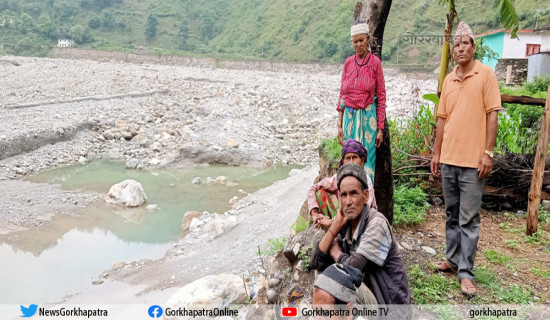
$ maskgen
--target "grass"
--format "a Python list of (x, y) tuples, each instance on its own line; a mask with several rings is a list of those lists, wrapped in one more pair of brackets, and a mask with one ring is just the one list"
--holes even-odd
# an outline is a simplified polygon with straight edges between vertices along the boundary
[(395, 205), (394, 213), (394, 224), (419, 224), (425, 220), (426, 212), (428, 205), (426, 202), (426, 195), (424, 191), (421, 187), (410, 187), (404, 184), (395, 186), (394, 191), (394, 207)]
[(338, 142), (337, 138), (332, 138), (334, 139), (326, 139), (321, 142), (321, 148), (322, 152), (326, 154), (329, 165), (330, 166), (334, 167), (335, 166), (337, 167), (339, 162), (341, 158), (342, 147)]
[(512, 257), (498, 252), (490, 249), (491, 250), (485, 250), (484, 255), (489, 262), (499, 264), (505, 263), (510, 261)]
[(281, 238), (272, 238), (268, 239), (268, 249), (265, 251), (260, 251), (260, 256), (270, 255), (274, 255), (281, 251), (286, 243), (288, 238), (285, 236)]
[(299, 216), (297, 220), (292, 226), (291, 228), (296, 232), (296, 234), (306, 230), (309, 225), (309, 221), (306, 220), (300, 216)]
[(502, 289), (499, 294), (501, 301), (505, 303), (516, 304), (528, 304), (531, 300), (531, 294), (528, 288), (521, 287), (515, 284)]
[(448, 279), (440, 274), (428, 274), (422, 270), (419, 265), (414, 265), (409, 268), (408, 273), (412, 298), (415, 304), (443, 304), (447, 303), (449, 298), (452, 297), (450, 289), (459, 289), (459, 285), (458, 282)]
[(310, 264), (311, 252), (313, 247), (312, 246), (303, 247), (298, 256), (298, 258), (302, 260), (302, 270), (305, 271), (309, 269)]
[(532, 268), (531, 267), (530, 272), (537, 276), (548, 279), (550, 279), (550, 270), (543, 270), (536, 268)]
[(486, 288), (492, 290), (496, 290), (500, 288), (500, 284), (499, 281), (492, 270), (491, 270), (485, 266), (481, 266), (483, 267), (476, 267), (474, 270), (474, 277), (476, 282), (482, 285)]
[(518, 241), (516, 240), (507, 240), (509, 239), (505, 240), (505, 242), (506, 246), (514, 250), (517, 250), (519, 247)]

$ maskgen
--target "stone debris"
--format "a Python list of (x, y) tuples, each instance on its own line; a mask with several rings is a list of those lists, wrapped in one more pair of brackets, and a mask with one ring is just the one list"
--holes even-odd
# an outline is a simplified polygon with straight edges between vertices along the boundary
[[(247, 70), (206, 69), (158, 65), (110, 64), (91, 61), (19, 57), (22, 66), (3, 69), (0, 98), (4, 106), (2, 124), (0, 128), (0, 150), (10, 150), (10, 160), (22, 164), (12, 171), (9, 163), (0, 156), (0, 180), (18, 178), (23, 175), (58, 166), (104, 158), (129, 161), (130, 168), (140, 169), (184, 163), (218, 163), (263, 167), (281, 164), (317, 164), (317, 147), (322, 139), (336, 136), (337, 113), (334, 109), (338, 95), (341, 77), (339, 69), (332, 66), (309, 67), (301, 73), (300, 66), (289, 66), (289, 70), (275, 72)], [(385, 70), (387, 94), (387, 116), (391, 118), (412, 116), (423, 94), (435, 91), (437, 79), (433, 76), (410, 74), (399, 74), (390, 70)], [(95, 96), (93, 103), (82, 98)], [(33, 105), (27, 108), (15, 108), (19, 105)], [(127, 98), (114, 98), (123, 95)]]

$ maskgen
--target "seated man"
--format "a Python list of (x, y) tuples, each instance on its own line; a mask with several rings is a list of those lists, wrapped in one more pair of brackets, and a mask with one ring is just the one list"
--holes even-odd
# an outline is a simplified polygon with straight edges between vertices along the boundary
[[(332, 220), (335, 216), (338, 208), (331, 199), (331, 195), (338, 195), (337, 184), (337, 174), (330, 177), (325, 178), (310, 188), (307, 197), (309, 212), (316, 227), (325, 229), (331, 226)], [(341, 159), (339, 165), (340, 168), (343, 164), (354, 163), (364, 166), (367, 159), (367, 152), (362, 144), (352, 139), (348, 139), (344, 144), (342, 148)], [(367, 206), (377, 209), (372, 182), (368, 177), (368, 186), (369, 196)]]
[[(318, 276), (314, 286), (313, 299), (313, 305), (331, 305), (336, 303), (381, 304), (410, 304), (410, 294), (405, 267), (390, 225), (385, 217), (375, 209), (368, 206), (369, 193), (367, 189), (368, 179), (364, 170), (359, 164), (345, 164), (339, 170), (337, 176), (337, 186), (340, 196), (340, 207), (334, 220), (322, 239), (313, 250), (311, 258), (311, 267), (324, 272)], [(357, 282), (357, 273), (361, 280)]]

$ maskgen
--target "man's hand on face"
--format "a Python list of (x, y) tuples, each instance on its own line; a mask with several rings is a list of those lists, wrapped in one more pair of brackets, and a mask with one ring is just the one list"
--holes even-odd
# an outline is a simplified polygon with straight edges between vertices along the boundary
[(344, 215), (342, 209), (341, 205), (338, 210), (335, 218), (333, 222), (336, 228), (335, 228), (337, 232), (336, 233), (340, 231), (346, 224), (348, 221)]
[(478, 167), (479, 177), (480, 179), (486, 177), (492, 170), (492, 159), (489, 155), (485, 154), (483, 154), (480, 159)]

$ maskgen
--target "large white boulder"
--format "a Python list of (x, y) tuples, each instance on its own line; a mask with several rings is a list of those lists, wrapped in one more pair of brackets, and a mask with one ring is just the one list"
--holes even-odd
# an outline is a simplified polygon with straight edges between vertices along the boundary
[(215, 307), (222, 308), (231, 304), (240, 304), (245, 303), (248, 297), (245, 291), (242, 278), (233, 274), (219, 274), (206, 276), (186, 285), (179, 290), (167, 301), (165, 305), (174, 309), (181, 307), (185, 307), (189, 308), (201, 305), (207, 305), (211, 308)]
[(109, 191), (104, 200), (109, 204), (118, 205), (123, 205), (129, 207), (135, 207), (143, 205), (146, 202), (147, 198), (143, 189), (140, 183), (132, 179), (128, 179), (112, 186)]

